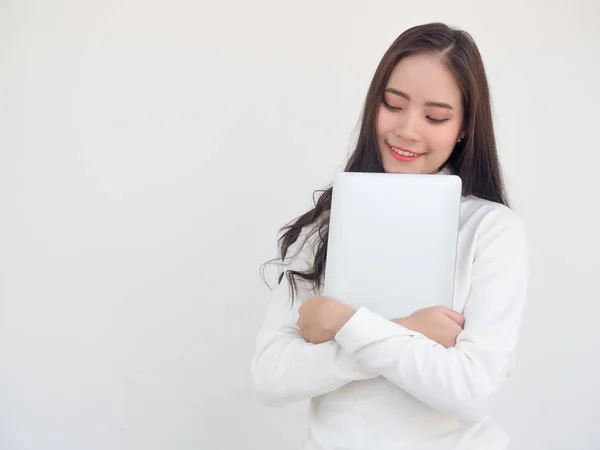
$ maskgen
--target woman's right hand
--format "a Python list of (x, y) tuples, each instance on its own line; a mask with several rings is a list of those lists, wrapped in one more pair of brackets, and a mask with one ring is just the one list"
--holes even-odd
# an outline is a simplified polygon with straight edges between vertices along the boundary
[(442, 306), (435, 306), (418, 310), (407, 317), (393, 320), (394, 322), (407, 328), (420, 333), (432, 340), (442, 345), (446, 348), (453, 347), (456, 343), (457, 337), (463, 329), (464, 325), (464, 317), (458, 312)]

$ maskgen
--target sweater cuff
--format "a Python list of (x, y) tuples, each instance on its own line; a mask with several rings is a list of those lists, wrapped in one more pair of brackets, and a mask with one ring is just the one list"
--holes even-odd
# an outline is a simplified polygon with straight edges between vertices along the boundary
[(420, 333), (409, 329), (382, 317), (364, 307), (360, 307), (339, 331), (335, 336), (335, 340), (347, 351), (352, 354), (361, 348), (372, 343), (396, 336), (424, 336)]
[(350, 381), (366, 380), (375, 377), (377, 374), (372, 374), (366, 371), (360, 362), (353, 358), (346, 349), (342, 348), (339, 344), (334, 341), (330, 341), (338, 347), (338, 352), (336, 356), (336, 363), (340, 373), (340, 376), (349, 380)]

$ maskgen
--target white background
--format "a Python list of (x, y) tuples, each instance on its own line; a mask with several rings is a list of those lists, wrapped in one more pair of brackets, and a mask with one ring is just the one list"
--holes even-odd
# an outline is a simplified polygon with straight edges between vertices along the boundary
[(276, 229), (310, 207), (313, 190), (325, 187), (344, 162), (353, 141), (364, 96), (376, 66), (387, 47), (408, 26), (439, 20), (468, 30), (475, 37), (485, 61), (491, 85), (499, 149), (514, 206), (527, 224), (532, 252), (532, 277), (516, 372), (496, 406), (495, 416), (513, 437), (512, 450), (600, 449), (600, 369), (598, 344), (600, 224), (599, 201), (600, 6), (597, 0), (472, 2), (322, 1), (185, 2), (181, 1), (1, 1), (0, 12), (0, 449), (9, 450), (299, 449), (303, 440), (306, 404), (271, 410), (259, 404), (249, 382), (248, 367), (269, 293), (258, 275), (259, 264), (275, 255)]

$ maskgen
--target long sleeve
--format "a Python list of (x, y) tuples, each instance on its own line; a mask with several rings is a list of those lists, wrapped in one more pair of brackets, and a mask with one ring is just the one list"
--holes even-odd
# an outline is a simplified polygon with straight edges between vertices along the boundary
[(300, 303), (311, 297), (310, 292), (299, 283), (300, 292), (291, 306), (287, 281), (285, 277), (283, 282), (273, 290), (264, 323), (257, 337), (256, 350), (251, 365), (251, 374), (254, 386), (264, 404), (271, 406), (281, 405), (310, 398), (330, 392), (352, 381), (372, 378), (378, 375), (368, 373), (334, 340), (315, 345), (305, 341), (296, 323), (298, 319), (298, 308)]
[(378, 373), (423, 402), (438, 410), (452, 414), (463, 420), (479, 420), (485, 415), (487, 408), (511, 369), (526, 295), (528, 272), (528, 255), (524, 229), (518, 217), (508, 209), (500, 209), (501, 213), (491, 217), (485, 230), (478, 233), (471, 275), (471, 290), (464, 309), (465, 325), (454, 347), (447, 349), (422, 335), (387, 320), (364, 308), (360, 308), (336, 335), (336, 339), (367, 371)]

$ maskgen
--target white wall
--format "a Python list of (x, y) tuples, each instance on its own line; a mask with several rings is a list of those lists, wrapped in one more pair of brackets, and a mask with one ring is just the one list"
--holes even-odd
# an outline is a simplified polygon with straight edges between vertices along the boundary
[(0, 9), (0, 450), (190, 449), (300, 449), (306, 404), (270, 410), (257, 403), (247, 370), (268, 294), (257, 273), (260, 263), (275, 255), (276, 229), (311, 205), (311, 192), (326, 185), (347, 155), (368, 83), (382, 54), (401, 31), (415, 24), (438, 20), (466, 28), (476, 39), (485, 59), (493, 93), (499, 145), (514, 203), (529, 229), (533, 258), (530, 299), (523, 328), (517, 371), (496, 408), (496, 415), (513, 437), (512, 450), (600, 449), (600, 369), (597, 334), (600, 299), (598, 288), (600, 241), (598, 156), (600, 8), (595, 0), (478, 2), (318, 1), (293, 2), (265, 1), (219, 3), (136, 1), (2, 1)]

